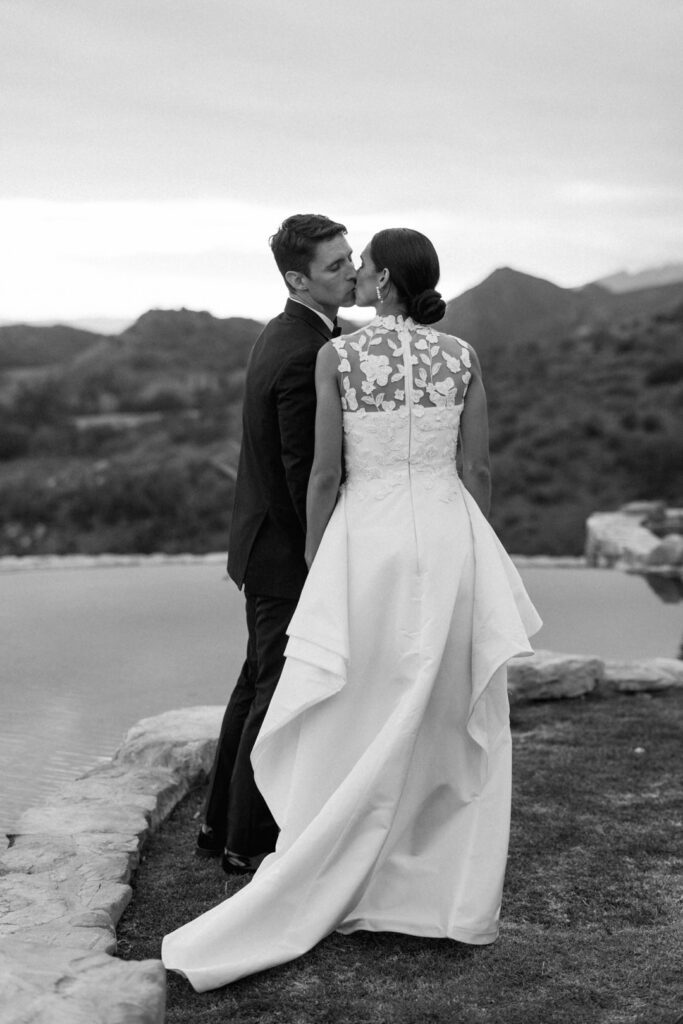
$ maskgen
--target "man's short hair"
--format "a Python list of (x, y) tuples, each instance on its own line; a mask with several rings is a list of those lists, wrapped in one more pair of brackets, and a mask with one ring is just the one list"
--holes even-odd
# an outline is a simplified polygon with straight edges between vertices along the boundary
[(283, 276), (289, 271), (296, 271), (308, 276), (310, 272), (310, 265), (315, 255), (317, 245), (341, 234), (346, 235), (347, 229), (343, 224), (333, 221), (324, 215), (306, 214), (296, 214), (284, 220), (276, 233), (270, 237), (269, 242), (278, 268)]

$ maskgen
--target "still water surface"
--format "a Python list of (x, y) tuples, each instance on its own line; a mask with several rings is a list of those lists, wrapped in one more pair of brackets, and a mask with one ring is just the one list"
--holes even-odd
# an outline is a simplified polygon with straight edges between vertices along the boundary
[[(26, 571), (0, 573), (1, 714), (0, 725), (0, 834), (12, 831), (22, 810), (38, 803), (60, 784), (112, 754), (128, 729), (141, 718), (179, 707), (201, 704), (225, 704), (242, 661), (246, 639), (242, 596), (225, 577), (220, 563), (168, 564)], [(523, 568), (523, 579), (545, 622), (534, 642), (535, 647), (615, 658), (677, 656), (683, 630), (683, 604), (662, 603), (642, 579), (615, 571), (562, 568)]]

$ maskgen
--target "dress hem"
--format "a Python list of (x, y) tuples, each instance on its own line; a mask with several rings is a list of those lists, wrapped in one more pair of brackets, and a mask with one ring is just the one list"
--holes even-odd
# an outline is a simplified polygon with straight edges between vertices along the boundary
[(408, 935), (419, 938), (432, 939), (440, 939), (456, 941), (471, 945), (483, 945), (492, 944), (499, 936), (499, 929), (486, 932), (474, 932), (467, 929), (457, 928), (447, 931), (443, 929), (435, 929), (431, 931), (414, 928), (403, 922), (383, 922), (381, 927), (372, 922), (361, 920), (347, 926), (343, 925), (334, 930), (340, 934), (351, 934), (357, 931), (366, 931), (375, 933), (388, 932)]

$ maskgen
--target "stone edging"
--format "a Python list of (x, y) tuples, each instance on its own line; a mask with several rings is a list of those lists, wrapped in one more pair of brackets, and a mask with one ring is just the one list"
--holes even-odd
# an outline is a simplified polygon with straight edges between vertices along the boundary
[(538, 649), (532, 657), (514, 659), (508, 665), (508, 690), (511, 705), (533, 701), (579, 697), (591, 693), (605, 697), (618, 693), (654, 692), (674, 688), (683, 689), (683, 661), (664, 657), (634, 661), (605, 660), (595, 657), (559, 653)]
[(147, 555), (135, 554), (67, 555), (42, 555), (8, 556), (0, 557), (0, 573), (9, 573), (51, 569), (74, 569), (174, 565), (195, 564), (226, 564), (227, 556), (224, 552), (214, 552), (202, 555), (189, 553), (173, 555), (161, 553)]
[[(169, 554), (159, 553), (148, 555), (139, 554), (63, 555), (44, 555), (4, 556), (0, 557), (0, 573), (9, 573), (53, 569), (75, 569), (196, 564), (214, 564), (225, 565), (227, 557), (226, 552), (213, 552), (205, 554)], [(518, 568), (581, 568), (587, 566), (586, 559), (582, 556), (511, 555), (512, 560)]]
[[(46, 805), (25, 811), (9, 846), (0, 857), (0, 1024), (152, 1024), (164, 1024), (166, 977), (160, 960), (133, 962), (115, 959), (115, 926), (132, 896), (130, 884), (144, 842), (183, 797), (209, 773), (224, 710), (222, 705), (181, 709), (139, 721), (130, 731), (112, 759), (62, 787)], [(532, 657), (513, 661), (509, 668), (510, 704), (585, 695), (642, 692), (683, 687), (683, 661), (661, 658), (638, 662), (605, 662), (600, 659), (539, 651)]]
[(45, 806), (28, 809), (21, 817), (11, 846), (0, 855), (0, 1024), (163, 1024), (165, 1011), (166, 976), (160, 960), (129, 962), (114, 958), (116, 942), (115, 927), (132, 895), (130, 884), (146, 837), (168, 816), (176, 805), (210, 770), (224, 708), (212, 706), (183, 709), (140, 721), (128, 734), (113, 759), (60, 788)]

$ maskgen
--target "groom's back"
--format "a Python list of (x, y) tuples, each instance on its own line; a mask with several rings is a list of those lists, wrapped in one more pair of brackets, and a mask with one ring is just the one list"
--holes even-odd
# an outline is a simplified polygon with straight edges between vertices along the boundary
[(254, 345), (247, 368), (242, 421), (243, 432), (229, 545), (228, 572), (239, 586), (245, 585), (250, 592), (297, 598), (306, 575), (304, 556), (306, 491), (313, 457), (315, 411), (315, 362), (318, 350), (327, 339), (323, 323), (314, 312), (296, 303), (288, 302), (285, 311), (268, 323)]

